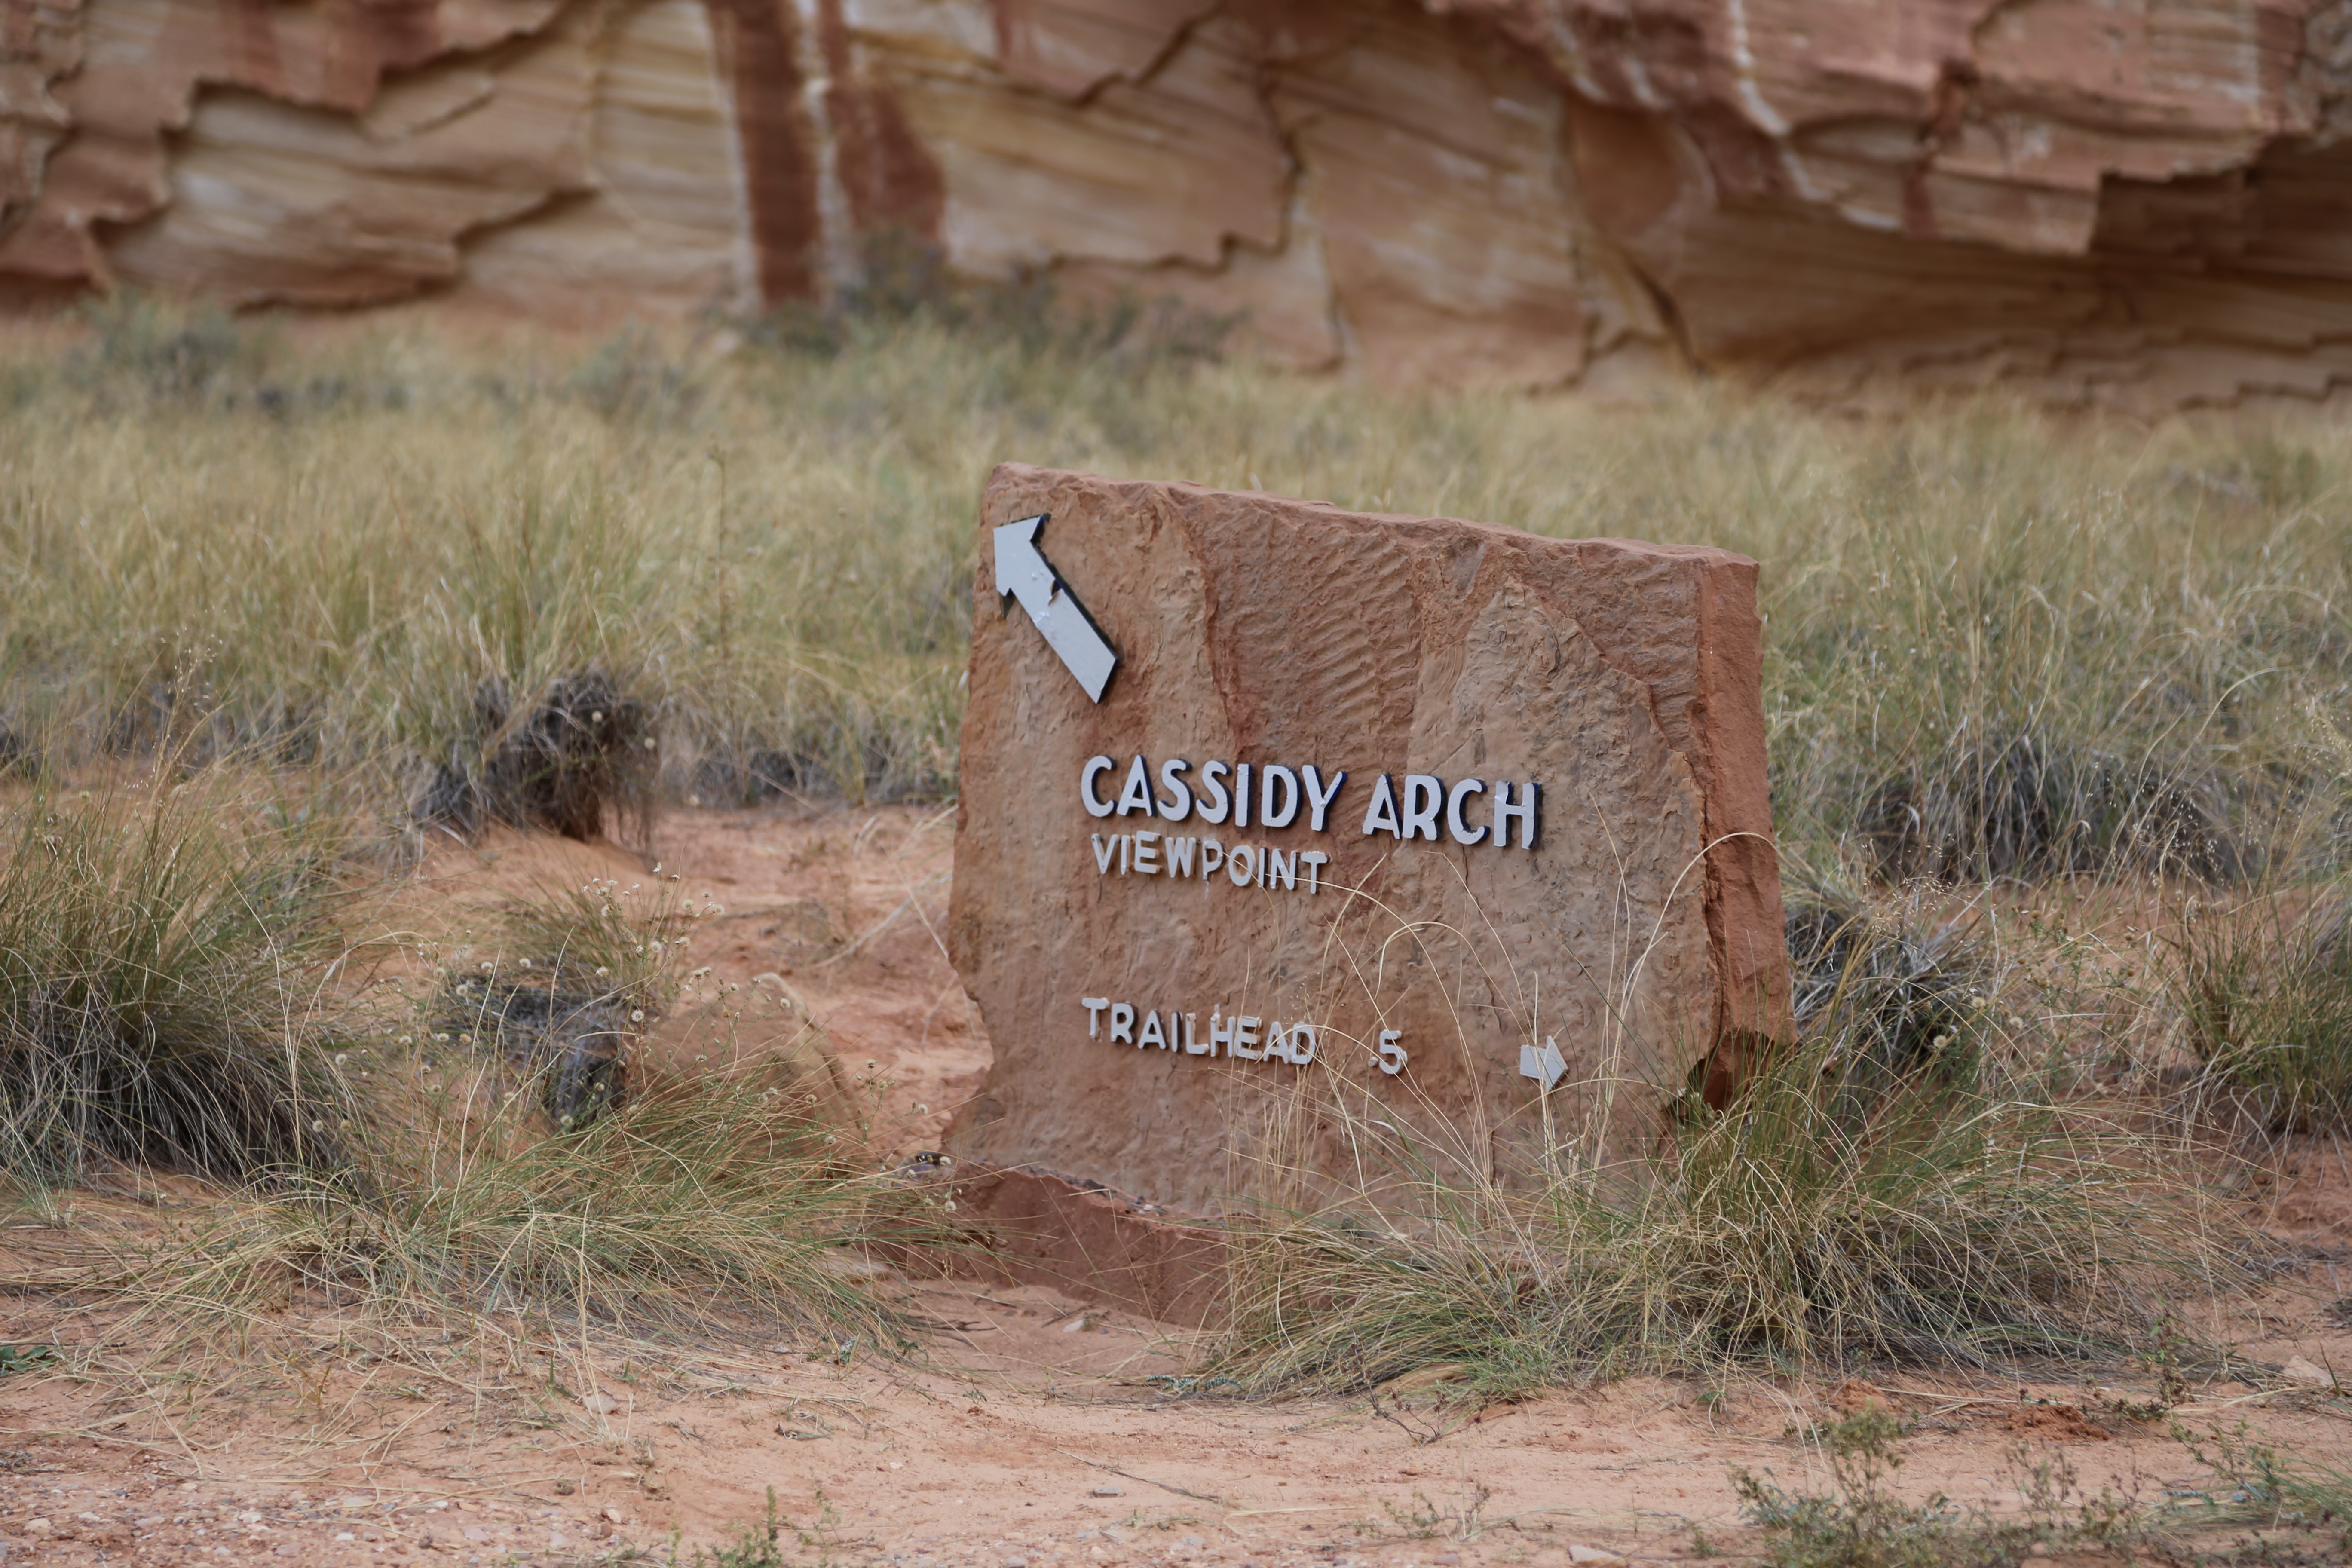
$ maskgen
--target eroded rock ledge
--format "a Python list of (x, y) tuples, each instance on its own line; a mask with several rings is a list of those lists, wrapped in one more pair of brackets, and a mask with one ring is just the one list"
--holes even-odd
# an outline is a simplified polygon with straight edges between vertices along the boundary
[(0, 0), (0, 300), (26, 304), (128, 282), (254, 303), (351, 306), (420, 295), (583, 321), (818, 296), (852, 266), (862, 236), (901, 231), (936, 240), (970, 272), (1052, 268), (1074, 291), (1129, 287), (1239, 311), (1263, 350), (1302, 366), (1349, 363), (1386, 382), (1636, 387), (1702, 366), (1846, 395), (1883, 385), (2007, 383), (2055, 400), (2158, 407), (2332, 394), (2352, 374), (2352, 3), (2319, 0)]

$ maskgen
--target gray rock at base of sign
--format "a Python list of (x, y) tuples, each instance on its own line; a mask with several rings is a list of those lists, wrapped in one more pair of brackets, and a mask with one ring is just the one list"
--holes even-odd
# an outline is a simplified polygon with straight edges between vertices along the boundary
[[(988, 1081), (950, 1130), (949, 1148), (965, 1158), (1048, 1168), (1192, 1212), (1328, 1198), (1427, 1170), (1445, 1180), (1523, 1182), (1544, 1158), (1604, 1163), (1643, 1153), (1676, 1093), (1719, 1093), (1758, 1041), (1785, 1032), (1789, 979), (1767, 789), (1754, 562), (1719, 550), (1544, 538), (1479, 522), (1357, 514), (1265, 495), (1111, 479), (1004, 464), (986, 487), (961, 763), (950, 947), (995, 1050)], [(1137, 754), (1157, 773), (1167, 758), (1347, 770), (1325, 830), (1244, 828), (1088, 814), (1078, 782), (1090, 757), (1114, 758), (1097, 790), (1112, 797)], [(1541, 783), (1540, 834), (1533, 849), (1366, 835), (1363, 816), (1381, 773)], [(1036, 543), (1117, 650), (1119, 662), (1099, 705), (1091, 701), (1021, 610), (995, 594), (989, 530), (1048, 512)], [(1091, 836), (1142, 829), (1330, 855), (1318, 894), (1099, 870)], [(1318, 1059), (1307, 1067), (1135, 1047), (1091, 1037), (1086, 997), (1192, 1014), (1204, 1041), (1213, 1015), (1318, 1026)], [(1549, 1093), (1520, 1072), (1522, 1048), (1551, 1040), (1568, 1068)], [(1405, 1069), (1384, 1074), (1374, 1054), (1382, 1031), (1395, 1031)]]

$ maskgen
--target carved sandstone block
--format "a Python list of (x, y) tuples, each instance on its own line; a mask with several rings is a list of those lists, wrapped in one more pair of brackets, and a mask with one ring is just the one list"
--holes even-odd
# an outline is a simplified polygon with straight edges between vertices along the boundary
[[(1711, 1052), (1784, 1027), (1788, 976), (1765, 775), (1754, 563), (1717, 550), (1544, 538), (1468, 521), (1350, 514), (1319, 504), (1003, 465), (987, 487), (961, 765), (950, 948), (996, 1051), (989, 1082), (950, 1131), (956, 1153), (1047, 1168), (1196, 1213), (1380, 1182), (1416, 1157), (1457, 1175), (1514, 1179), (1548, 1148), (1602, 1161), (1641, 1153), (1675, 1094), (1702, 1089)], [(1106, 685), (1091, 638), (1117, 655)]]

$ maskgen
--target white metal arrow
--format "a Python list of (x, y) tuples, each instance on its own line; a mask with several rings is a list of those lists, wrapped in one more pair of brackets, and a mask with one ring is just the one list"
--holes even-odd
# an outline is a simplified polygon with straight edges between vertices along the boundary
[(1039, 514), (994, 528), (993, 534), (995, 584), (998, 594), (1016, 598), (1045, 639), (1077, 679), (1093, 701), (1099, 702), (1118, 659), (1117, 653), (1038, 548), (1035, 537), (1051, 514)]

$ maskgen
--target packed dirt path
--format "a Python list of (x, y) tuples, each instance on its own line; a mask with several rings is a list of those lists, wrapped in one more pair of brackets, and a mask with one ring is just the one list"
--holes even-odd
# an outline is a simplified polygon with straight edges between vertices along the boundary
[[(1722, 1391), (1644, 1378), (1485, 1408), (1447, 1398), (1442, 1383), (1365, 1401), (1252, 1403), (1183, 1392), (1181, 1340), (1055, 1292), (929, 1282), (909, 1303), (938, 1325), (926, 1365), (877, 1364), (817, 1345), (724, 1350), (602, 1384), (615, 1407), (602, 1415), (516, 1385), (469, 1404), (405, 1389), (253, 1390), (177, 1424), (114, 1388), (18, 1373), (0, 1391), (0, 1543), (13, 1563), (446, 1563), (572, 1564), (690, 1552), (763, 1520), (772, 1488), (784, 1561), (1042, 1568), (1047, 1563), (1570, 1563), (1605, 1551), (1638, 1561), (1680, 1561), (1744, 1544), (1735, 1470), (1769, 1473), (1791, 1490), (1828, 1490), (1828, 1474), (1807, 1436), (1814, 1424), (1882, 1397), (1914, 1418), (1898, 1488), (2014, 1511), (2039, 1468), (2074, 1476), (2067, 1509), (2106, 1489), (2147, 1506), (2227, 1491), (2158, 1421), (2122, 1419), (2066, 1384), (1959, 1388), (1942, 1379), (1887, 1379), (1894, 1388), (1748, 1385)], [(2341, 1458), (2351, 1426), (2343, 1398), (2226, 1385), (2201, 1389), (2173, 1416), (2199, 1432), (2241, 1422), (2285, 1452)], [(2338, 1331), (2308, 1347), (2352, 1363), (2352, 1335)]]
[[(1963, 1388), (1939, 1378), (1712, 1390), (1646, 1378), (1483, 1408), (1448, 1397), (1442, 1380), (1370, 1401), (1240, 1402), (1187, 1384), (1183, 1339), (1055, 1291), (910, 1281), (908, 1305), (936, 1326), (926, 1363), (910, 1367), (820, 1344), (719, 1349), (660, 1368), (610, 1367), (604, 1414), (521, 1385), (494, 1385), (488, 1400), (435, 1400), (418, 1388), (232, 1389), (195, 1424), (111, 1386), (19, 1373), (0, 1388), (0, 1544), (43, 1563), (428, 1561), (573, 1563), (725, 1538), (764, 1517), (772, 1487), (788, 1560), (854, 1563), (1559, 1563), (1603, 1550), (1638, 1560), (1677, 1560), (1737, 1543), (1743, 1534), (1733, 1472), (1769, 1472), (1791, 1489), (1826, 1489), (1827, 1475), (1807, 1436), (1813, 1425), (1880, 1398), (1914, 1417), (1900, 1488), (2014, 1510), (2038, 1465), (2071, 1466), (2078, 1500), (2109, 1489), (2147, 1506), (2216, 1484), (2161, 1422), (2116, 1415), (2117, 1397), (2050, 1384)], [(2283, 1451), (2340, 1456), (2349, 1429), (2345, 1400), (2309, 1391), (2262, 1394), (2234, 1383), (2199, 1390), (2173, 1416), (2196, 1430), (2243, 1421)], [(2305, 1351), (2352, 1363), (2352, 1332), (2305, 1334)]]
[[(2339, 1465), (2352, 1447), (2352, 1397), (2290, 1377), (2294, 1363), (2352, 1370), (2352, 1279), (2337, 1278), (2352, 1184), (2334, 1147), (2298, 1153), (2260, 1200), (2301, 1247), (2275, 1286), (2205, 1327), (2249, 1357), (2246, 1380), (2200, 1385), (2162, 1419), (2132, 1409), (2157, 1399), (2154, 1369), (2115, 1373), (2109, 1389), (1885, 1373), (1875, 1385), (1794, 1379), (1720, 1386), (1643, 1378), (1483, 1406), (1439, 1376), (1402, 1380), (1374, 1399), (1244, 1402), (1195, 1376), (1197, 1336), (1099, 1306), (1080, 1290), (885, 1278), (928, 1332), (915, 1359), (880, 1359), (857, 1343), (547, 1344), (444, 1385), (416, 1375), (411, 1360), (348, 1356), (318, 1378), (260, 1350), (140, 1380), (77, 1381), (52, 1361), (0, 1375), (0, 1563), (576, 1563), (670, 1559), (761, 1526), (772, 1489), (779, 1528), (776, 1562), (1045, 1567), (1046, 1563), (1458, 1564), (1677, 1561), (1753, 1544), (1733, 1479), (1744, 1468), (1794, 1490), (1828, 1490), (1816, 1426), (1880, 1400), (1907, 1417), (1899, 1491), (2014, 1511), (2036, 1482), (2182, 1507), (2229, 1491), (2169, 1429), (2247, 1432), (2284, 1452)], [(697, 926), (688, 963), (726, 984), (780, 976), (822, 1025), (845, 1071), (875, 1095), (885, 1160), (926, 1148), (986, 1071), (987, 1047), (941, 946), (952, 819), (941, 810), (782, 811), (674, 813), (644, 852), (511, 834), (429, 851), (418, 898), (457, 909), (590, 878), (664, 879), (725, 909)], [(104, 1331), (104, 1314), (26, 1309), (15, 1298), (0, 1342), (71, 1347)], [(330, 1310), (293, 1306), (289, 1331), (340, 1333)], [(98, 1198), (54, 1212), (55, 1224), (95, 1223), (110, 1205)], [(698, 1037), (673, 1031), (658, 1048), (692, 1054)]]

